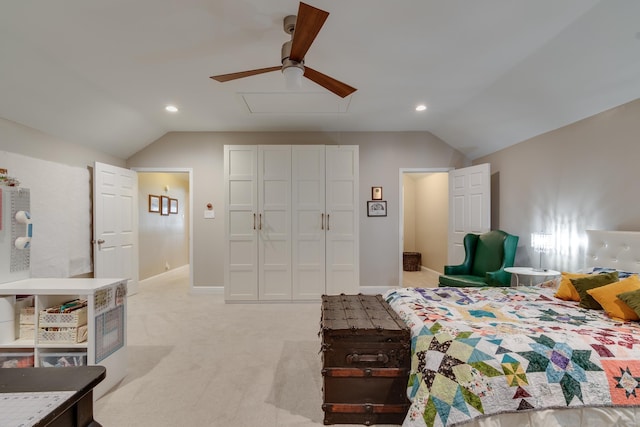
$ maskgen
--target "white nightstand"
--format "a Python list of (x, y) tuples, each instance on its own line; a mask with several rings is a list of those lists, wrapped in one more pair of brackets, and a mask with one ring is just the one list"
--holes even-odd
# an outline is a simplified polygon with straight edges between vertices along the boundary
[(538, 270), (531, 267), (508, 267), (503, 270), (509, 273), (516, 274), (516, 286), (520, 286), (520, 276), (529, 276), (529, 285), (531, 286), (533, 283), (533, 277), (540, 277), (544, 278), (549, 277), (553, 278), (558, 277), (562, 274), (559, 271), (551, 270), (550, 269)]

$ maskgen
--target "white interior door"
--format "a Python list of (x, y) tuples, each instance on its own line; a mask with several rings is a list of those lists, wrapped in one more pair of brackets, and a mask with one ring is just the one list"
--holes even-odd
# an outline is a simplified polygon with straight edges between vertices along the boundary
[(138, 237), (137, 186), (137, 173), (131, 170), (101, 163), (95, 161), (93, 178), (94, 186), (93, 196), (94, 216), (94, 277), (99, 278), (128, 278), (128, 294), (137, 294), (138, 286), (138, 248), (137, 241)]
[(300, 300), (319, 299), (325, 292), (325, 159), (325, 145), (320, 145), (292, 146), (292, 258), (293, 280), (293, 299)]
[(468, 233), (480, 234), (490, 230), (491, 211), (490, 164), (482, 164), (449, 172), (449, 232), (448, 240), (449, 244), (448, 257), (448, 264), (453, 265), (460, 264), (464, 259), (465, 253), (463, 243), (464, 236)]
[(292, 299), (291, 242), (291, 145), (273, 145), (271, 146), (259, 146), (258, 151), (258, 227), (259, 231), (258, 250), (259, 273), (258, 277), (259, 289), (259, 299), (264, 300), (275, 300)]
[(241, 145), (224, 145), (224, 152), (225, 160), (224, 164), (225, 204), (225, 228), (226, 232), (225, 265), (225, 300), (258, 300), (258, 253), (257, 249), (258, 233), (257, 163), (257, 146)]
[(326, 276), (326, 294), (357, 293), (359, 288), (359, 218), (358, 214), (359, 166), (359, 153), (358, 146), (326, 146)]

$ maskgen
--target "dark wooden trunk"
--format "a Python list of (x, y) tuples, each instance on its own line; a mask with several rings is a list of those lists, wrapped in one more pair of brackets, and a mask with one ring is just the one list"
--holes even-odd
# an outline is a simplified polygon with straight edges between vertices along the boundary
[(410, 332), (406, 325), (379, 295), (361, 295), (348, 295), (322, 296), (321, 326), (323, 369), (323, 398), (324, 424), (402, 424), (409, 406), (406, 391), (410, 366)]

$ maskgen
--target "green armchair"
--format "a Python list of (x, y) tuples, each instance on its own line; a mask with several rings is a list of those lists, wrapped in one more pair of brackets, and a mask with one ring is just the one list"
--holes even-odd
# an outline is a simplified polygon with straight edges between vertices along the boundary
[(507, 287), (511, 286), (511, 274), (503, 270), (513, 266), (519, 237), (512, 235), (500, 230), (495, 230), (482, 234), (467, 234), (464, 238), (465, 258), (463, 263), (459, 265), (448, 265), (444, 267), (444, 275), (439, 276), (439, 287), (480, 287), (484, 286)]

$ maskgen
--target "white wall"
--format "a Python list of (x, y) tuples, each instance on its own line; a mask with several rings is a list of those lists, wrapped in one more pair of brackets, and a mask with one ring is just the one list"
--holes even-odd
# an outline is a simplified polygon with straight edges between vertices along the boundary
[(543, 262), (545, 267), (560, 270), (574, 270), (583, 267), (585, 230), (594, 229), (640, 231), (640, 203), (638, 197), (638, 171), (640, 167), (640, 99), (573, 124), (531, 139), (477, 160), (473, 164), (491, 163), (492, 179), (492, 228), (499, 228), (520, 237), (515, 265), (536, 265), (538, 257), (530, 249), (530, 232), (547, 231), (559, 237), (563, 248), (554, 254), (545, 255)]
[[(368, 132), (330, 133), (311, 132), (307, 133), (253, 133), (171, 132), (127, 160), (127, 167), (189, 167), (193, 169), (194, 230), (193, 255), (194, 287), (220, 286), (224, 284), (223, 264), (224, 256), (224, 199), (223, 176), (223, 145), (228, 144), (328, 144), (359, 145), (360, 159), (360, 274), (362, 286), (397, 286), (399, 282), (400, 261), (399, 232), (399, 172), (401, 168), (462, 167), (466, 159), (461, 154), (428, 132)], [(383, 186), (383, 196), (388, 204), (388, 216), (372, 218), (366, 216), (366, 201), (371, 199), (371, 186)], [(216, 220), (206, 220), (196, 213), (203, 211), (207, 203), (212, 203), (216, 213)]]
[[(81, 167), (92, 166), (96, 161), (121, 167), (127, 165), (124, 160), (84, 146), (67, 142), (39, 131), (2, 118), (0, 118), (0, 151), (6, 151), (58, 163)], [(17, 176), (20, 171), (9, 171)], [(2, 167), (0, 157), (0, 168)]]
[(125, 161), (89, 148), (66, 142), (14, 122), (0, 118), (0, 168), (8, 169), (8, 175), (18, 179), (22, 187), (30, 189), (33, 227), (33, 239), (31, 243), (31, 273), (33, 277), (66, 277), (79, 275), (88, 276), (92, 275), (92, 219), (91, 215), (92, 167), (94, 161), (98, 161), (124, 167)]

